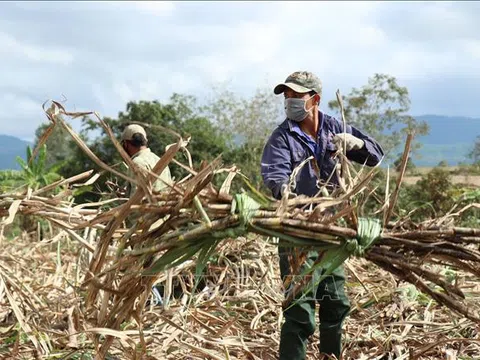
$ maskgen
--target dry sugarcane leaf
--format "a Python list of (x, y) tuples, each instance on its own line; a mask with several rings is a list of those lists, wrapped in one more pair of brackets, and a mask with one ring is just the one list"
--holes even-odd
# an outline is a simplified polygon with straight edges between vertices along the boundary
[[(122, 323), (134, 318), (139, 329), (138, 335), (143, 348), (157, 344), (177, 331), (179, 340), (190, 343), (194, 341), (209, 346), (207, 351), (219, 356), (244, 357), (270, 359), (272, 346), (279, 345), (271, 326), (281, 320), (280, 305), (283, 299), (279, 281), (273, 280), (276, 267), (275, 261), (254, 259), (266, 248), (275, 248), (279, 243), (275, 240), (268, 242), (259, 237), (250, 243), (252, 247), (223, 256), (223, 252), (232, 245), (223, 239), (232, 237), (237, 244), (240, 238), (234, 230), (239, 224), (239, 216), (232, 216), (232, 197), (228, 193), (236, 172), (219, 168), (219, 158), (210, 163), (204, 160), (195, 172), (186, 143), (167, 148), (186, 151), (189, 166), (182, 166), (190, 173), (165, 192), (152, 194), (149, 205), (141, 203), (149, 189), (141, 191), (133, 201), (122, 204), (109, 211), (103, 211), (101, 204), (73, 204), (68, 190), (50, 199), (41, 196), (31, 190), (28, 195), (0, 194), (0, 214), (4, 216), (15, 201), (22, 201), (16, 213), (39, 216), (70, 231), (72, 238), (76, 240), (73, 229), (95, 228), (101, 235), (99, 241), (86, 242), (94, 253), (82, 251), (82, 264), (90, 264), (90, 269), (79, 267), (76, 283), (88, 284), (85, 321), (89, 320), (88, 327), (120, 330)], [(358, 292), (368, 297), (356, 315), (361, 315), (372, 307), (389, 300), (380, 296), (373, 300), (367, 290), (377, 281), (383, 284), (378, 288), (397, 287), (393, 275), (402, 275), (422, 289), (422, 284), (442, 284), (444, 277), (434, 278), (432, 267), (441, 268), (448, 265), (455, 271), (466, 271), (468, 275), (454, 285), (444, 284), (453, 295), (457, 286), (473, 294), (480, 291), (475, 284), (480, 253), (472, 248), (480, 242), (479, 229), (454, 230), (450, 225), (444, 228), (435, 228), (457, 217), (463, 212), (454, 207), (446, 216), (416, 225), (407, 218), (395, 223), (388, 221), (380, 241), (374, 245), (363, 264), (380, 265), (387, 271), (385, 278), (361, 278)], [(300, 250), (319, 243), (336, 244), (356, 236), (358, 212), (366, 196), (379, 199), (380, 208), (374, 215), (387, 211), (395, 196), (387, 194), (385, 199), (380, 199), (370, 185), (377, 167), (367, 172), (364, 165), (357, 174), (344, 154), (338, 154), (345, 177), (345, 192), (336, 189), (327, 197), (299, 197), (285, 202), (281, 219), (275, 215), (282, 203), (269, 200), (255, 213), (247, 230), (264, 234), (259, 229), (288, 235)], [(214, 277), (206, 281), (203, 294), (194, 295), (193, 280), (182, 280), (183, 303), (169, 315), (171, 320), (189, 329), (187, 333), (156, 317), (156, 312), (146, 312), (160, 321), (155, 325), (160, 331), (142, 332), (144, 302), (156, 277), (145, 277), (141, 274), (165, 253), (171, 262), (186, 259), (185, 253), (197, 249), (202, 256), (171, 270), (177, 275), (180, 268), (192, 276), (198, 263), (203, 263), (213, 245), (204, 240), (213, 235), (219, 242), (217, 263), (204, 269), (208, 272), (218, 271)], [(62, 283), (61, 274), (67, 274), (73, 262), (63, 260), (35, 271), (51, 271), (44, 279), (50, 292), (58, 291)], [(378, 356), (392, 351), (391, 336), (384, 341), (373, 336), (370, 328), (353, 338), (371, 342), (363, 353)], [(100, 350), (98, 357), (104, 356), (109, 348), (134, 356), (134, 348), (121, 350), (108, 334), (106, 340), (94, 339), (93, 346)], [(60, 115), (76, 117), (80, 113), (68, 113), (61, 104), (54, 102), (48, 115), (51, 121), (61, 122)], [(170, 348), (172, 357), (183, 358), (193, 349), (176, 341), (173, 336)], [(132, 209), (142, 215), (141, 222), (126, 229), (121, 218)], [(230, 180), (218, 192), (212, 181), (219, 171), (229, 171)], [(230, 333), (228, 338), (217, 341), (202, 337), (206, 329)], [(161, 167), (175, 161), (172, 156), (163, 157), (161, 165), (147, 176), (146, 184), (157, 179)], [(455, 310), (464, 303), (454, 302), (448, 295), (443, 297), (434, 292), (435, 300)], [(204, 309), (195, 313), (198, 321), (188, 318), (188, 298), (191, 294), (194, 305)], [(433, 326), (433, 311), (428, 307), (417, 312), (425, 315), (425, 326)], [(400, 338), (407, 342), (416, 331), (415, 326), (401, 329)], [(319, 209), (334, 210), (334, 217), (317, 216)], [(16, 296), (23, 298), (29, 293), (13, 286)], [(362, 358), (353, 345), (348, 350), (353, 358)], [(48, 247), (42, 246), (29, 252), (29, 256), (34, 256)], [(151, 224), (168, 217), (159, 228), (151, 229)], [(397, 309), (402, 315), (408, 312), (400, 301)], [(251, 267), (258, 263), (259, 274), (251, 274)], [(125, 251), (117, 251), (122, 240), (126, 246)], [(105, 290), (109, 292), (108, 297), (96, 297)], [(24, 281), (32, 281), (30, 275), (19, 277)], [(87, 154), (72, 130), (71, 135)], [(184, 247), (172, 257), (173, 249), (179, 249), (180, 244)], [(336, 226), (336, 220), (341, 221), (347, 225)], [(173, 297), (168, 306), (176, 306)], [(38, 284), (29, 286), (36, 292)], [(361, 274), (370, 274), (369, 267)], [(41, 265), (49, 259), (39, 259)], [(75, 304), (66, 304), (68, 310)], [(18, 344), (19, 353), (24, 345)], [(111, 199), (120, 202), (127, 199)], [(149, 337), (153, 332), (157, 338)], [(242, 349), (241, 355), (235, 347)]]
[(22, 329), (28, 337), (38, 351), (46, 355), (48, 355), (50, 352), (48, 347), (42, 339), (39, 344), (39, 342), (33, 334), (32, 330), (28, 323), (25, 321), (25, 317), (10, 293), (4, 279), (2, 275), (0, 275), (0, 280), (5, 291), (6, 295), (14, 313), (16, 318), (20, 325)]
[(8, 217), (3, 221), (0, 224), (2, 226), (8, 225), (12, 223), (19, 208), (22, 202), (22, 200), (17, 200), (13, 201), (8, 210)]
[(220, 195), (228, 195), (230, 191), (231, 185), (234, 178), (237, 174), (236, 168), (234, 171), (229, 172), (220, 189), (219, 192)]

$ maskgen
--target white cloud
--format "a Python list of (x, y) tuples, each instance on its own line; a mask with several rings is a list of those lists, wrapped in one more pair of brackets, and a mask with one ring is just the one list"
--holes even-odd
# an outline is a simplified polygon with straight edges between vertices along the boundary
[(3, 106), (1, 107), (5, 113), (9, 113), (13, 111), (21, 109), (25, 115), (33, 115), (42, 114), (43, 112), (41, 105), (42, 105), (30, 99), (13, 94), (8, 93), (4, 94), (0, 97), (0, 102)]
[(230, 60), (236, 59), (239, 65), (247, 63), (254, 64), (263, 64), (273, 59), (280, 49), (281, 43), (281, 27), (277, 24), (266, 24), (250, 22), (247, 22), (235, 28), (235, 32), (231, 42), (232, 50), (232, 55)]
[(6, 33), (0, 32), (0, 53), (4, 56), (17, 56), (21, 58), (25, 57), (32, 61), (58, 64), (65, 65), (70, 65), (73, 61), (73, 55), (69, 52), (67, 50), (59, 49), (49, 46), (39, 46), (23, 43), (17, 40), (12, 36)]
[[(96, 84), (92, 84), (91, 89), (94, 96), (97, 101), (99, 108), (95, 109), (89, 109), (94, 110), (98, 112), (102, 116), (115, 115), (115, 110), (117, 109), (112, 109), (113, 99), (107, 93), (106, 89), (103, 85), (99, 83), (94, 83)], [(111, 112), (110, 114), (110, 110), (114, 110)]]
[(133, 5), (137, 9), (151, 14), (158, 15), (162, 16), (171, 15), (175, 7), (174, 2), (170, 1), (134, 1), (132, 2), (124, 2)]
[[(35, 129), (42, 123), (48, 121), (43, 111), (41, 102), (37, 102), (29, 98), (10, 93), (5, 93), (0, 95), (0, 107), (4, 115), (1, 119), (1, 133), (16, 136), (23, 139), (31, 140), (33, 137)], [(24, 130), (25, 126), (33, 130), (26, 133)]]
[[(441, 90), (444, 96), (452, 99), (451, 113), (480, 115), (474, 101), (480, 85), (470, 84), (471, 94), (460, 94), (449, 89), (460, 88), (464, 79), (480, 77), (480, 24), (477, 4), (450, 2), (233, 2), (80, 2), (61, 5), (50, 3), (0, 3), (0, 68), (5, 69), (0, 86), (0, 94), (16, 94), (20, 98), (43, 100), (65, 94), (69, 104), (77, 104), (108, 116), (114, 116), (125, 109), (126, 102), (134, 100), (167, 100), (173, 92), (191, 94), (203, 98), (214, 84), (229, 82), (231, 90), (251, 96), (258, 86), (272, 87), (294, 70), (309, 70), (317, 73), (324, 83), (324, 102), (334, 98), (337, 87), (345, 94), (353, 87), (363, 86), (374, 72), (384, 72), (396, 77), (402, 86), (408, 84), (410, 93), (416, 96), (412, 103), (430, 105), (420, 109), (427, 112), (446, 111), (447, 104), (437, 104), (438, 81), (448, 74), (452, 86)], [(16, 107), (11, 114), (23, 120), (26, 110)], [(26, 122), (20, 131), (32, 133), (35, 129)], [(0, 114), (2, 125), (7, 118)]]
[(113, 88), (114, 94), (118, 96), (120, 100), (124, 103), (126, 103), (132, 100), (134, 96), (134, 91), (125, 83), (114, 83)]
[(106, 2), (97, 6), (103, 6), (110, 11), (121, 10), (132, 11), (138, 14), (158, 16), (161, 17), (166, 17), (172, 15), (175, 9), (175, 2), (171, 1), (119, 1), (117, 2)]
[(387, 36), (383, 30), (377, 27), (366, 25), (368, 26), (363, 26), (359, 28), (356, 32), (356, 37), (357, 41), (356, 45), (359, 47), (364, 47), (366, 50), (377, 47), (378, 48), (387, 44)]
[(415, 46), (410, 46), (393, 50), (390, 54), (390, 59), (383, 64), (379, 69), (382, 72), (391, 74), (395, 74), (398, 78), (409, 79), (415, 78), (417, 79), (430, 78), (434, 76), (441, 76), (450, 66), (456, 59), (456, 54), (449, 52), (441, 51), (434, 53), (419, 48)]
[(480, 60), (480, 40), (466, 40), (462, 42), (463, 44), (463, 48), (465, 49), (467, 56), (471, 56), (475, 60)]

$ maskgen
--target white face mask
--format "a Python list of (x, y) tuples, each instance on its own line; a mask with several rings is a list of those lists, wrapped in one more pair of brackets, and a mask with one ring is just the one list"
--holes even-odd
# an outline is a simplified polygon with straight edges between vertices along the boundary
[(305, 107), (307, 101), (311, 99), (314, 95), (308, 99), (294, 98), (285, 98), (284, 102), (284, 106), (287, 117), (291, 120), (296, 122), (300, 122), (304, 120), (307, 116), (311, 108), (307, 110)]

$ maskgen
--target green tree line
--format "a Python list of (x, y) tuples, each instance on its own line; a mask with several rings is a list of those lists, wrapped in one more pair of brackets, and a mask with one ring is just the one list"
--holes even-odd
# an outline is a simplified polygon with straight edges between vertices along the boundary
[[(155, 126), (166, 127), (180, 134), (185, 138), (192, 137), (188, 147), (194, 166), (198, 169), (204, 161), (208, 162), (221, 155), (223, 163), (227, 168), (235, 164), (257, 190), (264, 191), (260, 174), (260, 160), (264, 144), (272, 130), (284, 119), (283, 97), (274, 95), (272, 89), (259, 88), (249, 97), (243, 97), (224, 87), (214, 88), (212, 96), (201, 104), (196, 96), (174, 93), (166, 102), (138, 100), (127, 102), (125, 110), (119, 111), (117, 117), (103, 117), (118, 138), (126, 125), (132, 122), (146, 123), (152, 126), (148, 133), (150, 148), (160, 156), (165, 152), (165, 147), (176, 142), (176, 138)], [(417, 137), (428, 133), (429, 129), (426, 123), (418, 121), (409, 114), (410, 104), (408, 89), (399, 85), (395, 77), (385, 74), (374, 74), (363, 87), (353, 89), (342, 97), (347, 122), (360, 128), (379, 140), (386, 153), (386, 162), (396, 161), (394, 167), (398, 165), (406, 134), (413, 130)], [(47, 152), (43, 154), (43, 172), (52, 172), (66, 178), (93, 168), (101, 173), (101, 178), (91, 187), (76, 195), (76, 202), (96, 201), (108, 194), (107, 181), (116, 182), (120, 180), (97, 167), (72, 140), (70, 136), (61, 126), (57, 126), (46, 142)], [(418, 184), (406, 188), (401, 194), (399, 207), (409, 213), (416, 205), (430, 209), (419, 213), (424, 217), (435, 216), (446, 212), (456, 196), (462, 197), (462, 189), (455, 189), (446, 172), (436, 168), (434, 173), (426, 175)], [(104, 162), (124, 171), (122, 159), (97, 120), (85, 116), (81, 121), (80, 136), (94, 153)], [(322, 99), (321, 109), (340, 118), (340, 109), (337, 100), (327, 102)], [(186, 175), (186, 170), (172, 163), (171, 172), (177, 180)], [(50, 124), (42, 124), (36, 131), (35, 147)], [(176, 155), (177, 161), (188, 164), (185, 153), (181, 152)], [(386, 179), (381, 171), (376, 180), (380, 183)], [(422, 144), (415, 141), (413, 152)], [(29, 167), (22, 169), (26, 175)]]
[[(271, 89), (259, 88), (249, 97), (240, 97), (232, 91), (223, 87), (213, 89), (213, 96), (200, 106), (197, 98), (191, 95), (173, 94), (166, 102), (138, 100), (128, 102), (124, 111), (120, 111), (116, 118), (105, 117), (103, 120), (112, 128), (115, 136), (119, 137), (123, 128), (130, 122), (142, 122), (153, 126), (148, 135), (150, 146), (154, 152), (160, 155), (164, 153), (166, 146), (176, 141), (173, 136), (161, 130), (155, 130), (155, 125), (166, 127), (180, 134), (185, 138), (191, 136), (189, 147), (194, 165), (199, 166), (203, 160), (208, 161), (221, 155), (225, 166), (236, 165), (258, 190), (262, 190), (262, 184), (259, 170), (260, 160), (264, 144), (272, 130), (284, 119), (283, 97), (275, 96)], [(382, 143), (387, 155), (385, 162), (397, 156), (407, 131), (415, 130), (418, 135), (427, 134), (428, 128), (425, 123), (417, 121), (408, 114), (410, 101), (407, 89), (399, 85), (394, 77), (383, 74), (376, 74), (360, 89), (352, 89), (350, 93), (343, 97), (346, 118), (348, 122), (363, 129)], [(61, 162), (60, 175), (67, 177), (95, 167), (91, 161), (71, 139), (64, 129), (57, 127), (47, 142), (49, 151), (47, 162), (50, 166)], [(80, 135), (95, 154), (108, 164), (120, 166), (121, 158), (97, 120), (85, 117), (82, 121), (82, 129)], [(321, 108), (340, 117), (337, 101), (323, 102)], [(171, 170), (177, 179), (186, 173), (181, 167), (173, 166)], [(36, 130), (36, 143), (49, 125), (45, 124)], [(182, 162), (186, 161), (185, 155), (180, 153), (177, 159)], [(105, 189), (97, 188), (98, 195)]]

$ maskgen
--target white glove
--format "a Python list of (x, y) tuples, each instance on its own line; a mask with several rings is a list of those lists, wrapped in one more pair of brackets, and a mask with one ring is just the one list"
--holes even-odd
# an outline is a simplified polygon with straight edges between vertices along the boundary
[(365, 144), (363, 140), (356, 137), (351, 134), (347, 133), (338, 133), (340, 134), (336, 134), (333, 138), (333, 141), (337, 148), (338, 149), (342, 147), (343, 147), (344, 142), (344, 138), (346, 142), (346, 151), (357, 150), (363, 148), (364, 144)]

